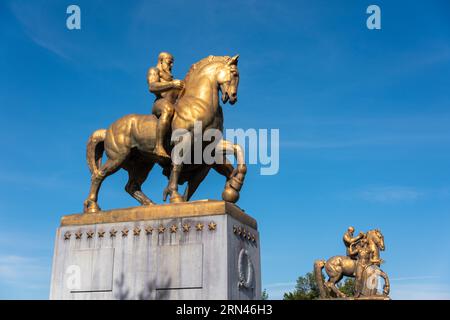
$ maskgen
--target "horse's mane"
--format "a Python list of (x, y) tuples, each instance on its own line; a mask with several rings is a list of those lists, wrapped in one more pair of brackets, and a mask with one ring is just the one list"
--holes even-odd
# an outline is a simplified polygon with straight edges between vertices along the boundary
[[(194, 72), (198, 71), (199, 70), (203, 67), (212, 63), (221, 62), (227, 62), (232, 58), (229, 56), (215, 56), (211, 55), (193, 64), (190, 68), (184, 79), (184, 82), (187, 83)], [(179, 99), (183, 96), (185, 92), (185, 88), (179, 92), (177, 99)]]
[(192, 74), (196, 71), (207, 65), (211, 63), (220, 62), (227, 62), (232, 58), (229, 56), (215, 56), (211, 55), (193, 64), (186, 75), (184, 81), (187, 82)]

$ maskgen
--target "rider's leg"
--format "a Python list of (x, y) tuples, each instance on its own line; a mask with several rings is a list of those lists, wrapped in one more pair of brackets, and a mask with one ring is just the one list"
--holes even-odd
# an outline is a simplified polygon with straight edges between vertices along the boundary
[(169, 129), (171, 125), (171, 121), (174, 113), (174, 109), (172, 105), (169, 101), (163, 100), (160, 104), (161, 115), (160, 115), (157, 126), (156, 139), (155, 153), (159, 156), (163, 157), (170, 158), (165, 149), (164, 148), (164, 140)]
[(357, 267), (355, 273), (355, 290), (354, 294), (356, 298), (360, 296), (362, 292), (362, 276), (363, 268), (361, 265), (357, 265)]

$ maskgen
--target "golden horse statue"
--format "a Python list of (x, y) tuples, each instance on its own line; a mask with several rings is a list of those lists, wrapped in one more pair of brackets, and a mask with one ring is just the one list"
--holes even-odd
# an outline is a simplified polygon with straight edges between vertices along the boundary
[[(179, 163), (156, 155), (155, 151), (156, 139), (156, 131), (158, 120), (154, 115), (145, 115), (129, 114), (114, 122), (108, 129), (97, 129), (90, 137), (87, 144), (87, 162), (92, 175), (89, 194), (84, 203), (84, 213), (94, 213), (100, 210), (97, 202), (99, 190), (105, 178), (122, 168), (128, 171), (129, 177), (125, 190), (142, 205), (151, 205), (155, 204), (142, 192), (141, 187), (154, 165), (159, 164), (163, 169), (163, 173), (169, 177), (169, 182), (163, 193), (164, 202), (169, 195), (171, 203), (188, 201), (211, 169), (215, 170), (226, 177), (226, 182), (222, 197), (224, 201), (236, 202), (247, 171), (242, 148), (238, 145), (223, 139), (217, 142), (216, 150), (222, 151), (222, 161), (209, 164), (204, 162), (191, 164), (187, 162)], [(185, 85), (175, 104), (175, 113), (171, 123), (172, 131), (183, 130), (193, 137), (195, 124), (200, 122), (203, 132), (208, 129), (223, 131), (223, 117), (222, 108), (219, 103), (219, 93), (224, 104), (228, 102), (233, 105), (237, 100), (237, 95), (239, 79), (238, 65), (238, 55), (233, 57), (225, 56), (210, 56), (192, 65), (184, 80)], [(166, 146), (173, 148), (179, 144), (193, 143), (194, 139), (181, 139), (173, 145), (170, 144), (170, 136)], [(226, 159), (226, 154), (232, 154), (237, 160), (237, 165), (235, 169)], [(187, 182), (187, 186), (183, 196), (178, 193), (178, 185)], [(108, 158), (103, 164), (102, 159), (104, 152)]]
[[(333, 297), (346, 298), (346, 295), (337, 288), (336, 284), (345, 276), (355, 278), (354, 298), (360, 298), (364, 297), (369, 298), (373, 298), (377, 297), (377, 288), (369, 283), (374, 277), (381, 276), (384, 280), (383, 295), (387, 297), (389, 293), (390, 289), (389, 279), (386, 273), (378, 267), (384, 262), (380, 258), (379, 251), (385, 251), (384, 237), (380, 230), (376, 229), (367, 232), (360, 241), (351, 245), (349, 252), (350, 256), (356, 256), (356, 260), (348, 256), (334, 256), (326, 260), (317, 260), (314, 264), (314, 273), (319, 290), (321, 298), (328, 298)], [(322, 272), (324, 268), (329, 278), (327, 282), (324, 280)]]

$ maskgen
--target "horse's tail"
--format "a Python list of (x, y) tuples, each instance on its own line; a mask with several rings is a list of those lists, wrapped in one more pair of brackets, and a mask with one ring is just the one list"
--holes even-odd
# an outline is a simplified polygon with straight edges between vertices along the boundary
[(88, 166), (91, 174), (97, 173), (97, 172), (101, 165), (103, 152), (104, 152), (104, 142), (106, 135), (106, 129), (99, 129), (94, 132), (90, 137), (88, 141), (87, 146), (86, 157)]
[(314, 274), (321, 298), (323, 299), (327, 298), (327, 292), (324, 284), (324, 280), (322, 272), (323, 267), (324, 268), (326, 261), (324, 260), (316, 260), (314, 263)]

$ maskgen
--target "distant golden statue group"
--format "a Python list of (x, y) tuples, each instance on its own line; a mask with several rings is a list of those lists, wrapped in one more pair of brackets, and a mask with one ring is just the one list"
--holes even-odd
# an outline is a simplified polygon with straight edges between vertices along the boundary
[[(314, 273), (319, 289), (321, 298), (348, 298), (345, 294), (338, 289), (337, 284), (344, 276), (355, 278), (354, 294), (354, 298), (359, 299), (388, 299), (390, 288), (389, 278), (385, 272), (380, 269), (380, 265), (384, 262), (380, 257), (380, 250), (385, 251), (384, 237), (379, 229), (371, 230), (366, 233), (359, 232), (358, 236), (354, 237), (354, 228), (350, 226), (343, 236), (343, 241), (346, 247), (347, 252), (347, 256), (334, 256), (326, 260), (317, 260), (314, 264)], [(380, 277), (384, 279), (384, 284), (382, 292), (378, 290)], [(325, 281), (321, 270), (324, 269), (329, 278)]]

